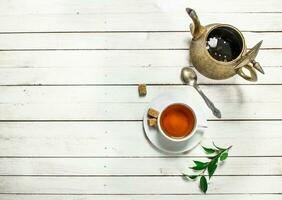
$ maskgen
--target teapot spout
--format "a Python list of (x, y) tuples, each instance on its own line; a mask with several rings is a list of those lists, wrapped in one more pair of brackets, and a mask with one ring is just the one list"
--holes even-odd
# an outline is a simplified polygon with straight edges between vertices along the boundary
[(193, 21), (194, 22), (190, 24), (190, 30), (193, 37), (195, 39), (199, 38), (205, 30), (205, 27), (201, 25), (200, 21), (196, 13), (193, 9), (190, 8), (186, 8), (186, 11), (190, 17)]
[(235, 71), (236, 70), (244, 66), (249, 65), (253, 67), (257, 70), (263, 74), (264, 74), (264, 72), (262, 68), (259, 63), (255, 61), (255, 59), (257, 55), (263, 41), (261, 41), (258, 43), (252, 48), (244, 55), (242, 57), (238, 63), (239, 64), (235, 67)]

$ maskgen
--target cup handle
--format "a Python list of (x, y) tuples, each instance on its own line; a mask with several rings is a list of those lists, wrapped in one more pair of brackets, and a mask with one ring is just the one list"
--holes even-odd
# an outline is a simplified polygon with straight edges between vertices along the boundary
[[(237, 69), (236, 68), (236, 73), (246, 80), (254, 82), (257, 81), (257, 74), (254, 68), (250, 65), (246, 65), (241, 67)], [(245, 74), (243, 70), (243, 68), (247, 69), (250, 73), (250, 75)]]

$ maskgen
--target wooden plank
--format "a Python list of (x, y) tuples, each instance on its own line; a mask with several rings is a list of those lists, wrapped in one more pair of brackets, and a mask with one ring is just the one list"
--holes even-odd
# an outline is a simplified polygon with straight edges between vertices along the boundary
[[(138, 97), (137, 86), (84, 86), (70, 87), (66, 86), (22, 87), (16, 87), (2, 86), (0, 89), (1, 94), (0, 101), (0, 110), (2, 114), (0, 120), (142, 120), (144, 111), (150, 101), (155, 97), (165, 92), (172, 91), (189, 92), (203, 102), (202, 98), (198, 94), (193, 88), (186, 86), (149, 86), (147, 96), (143, 98)], [(282, 85), (273, 85), (270, 90), (268, 85), (243, 85), (239, 86), (233, 85), (227, 85), (215, 86), (211, 85), (201, 87), (205, 92), (213, 101), (222, 112), (224, 119), (282, 119), (282, 112), (278, 108), (282, 106), (281, 101), (282, 89)], [(209, 119), (215, 119), (206, 106), (204, 109), (207, 114)]]
[[(0, 49), (5, 50), (29, 50), (40, 49), (38, 50), (47, 49), (90, 49), (188, 49), (192, 35), (188, 32), (137, 32), (133, 33), (123, 32), (124, 33), (119, 32), (115, 33), (107, 32), (105, 33), (36, 33), (26, 34), (28, 33), (20, 34), (1, 34), (0, 39)], [(245, 39), (249, 48), (253, 46), (261, 40), (263, 40), (262, 48), (282, 48), (282, 42), (280, 39), (282, 36), (282, 32), (262, 32), (258, 33), (254, 32), (244, 32)]]
[[(180, 78), (182, 66), (179, 67), (112, 67), (84, 68), (83, 70), (79, 68), (55, 68), (51, 67), (43, 68), (0, 68), (0, 85), (78, 85), (110, 85), (117, 84), (121, 85), (126, 84), (134, 84), (136, 85), (141, 83), (152, 84), (184, 84)], [(282, 84), (282, 67), (264, 67), (265, 75), (258, 73), (258, 82), (249, 82), (237, 75), (225, 80), (213, 80), (205, 77), (198, 73), (198, 83), (201, 84)], [(127, 76), (123, 76), (126, 72)]]
[[(16, 122), (0, 122), (0, 156), (17, 156), (24, 157), (28, 156), (57, 157), (120, 157), (141, 157), (154, 156), (167, 157), (167, 155), (159, 152), (154, 149), (146, 139), (143, 131), (142, 122), (131, 122), (126, 121), (122, 122)], [(214, 141), (219, 145), (223, 146), (234, 145), (229, 156), (281, 156), (281, 141), (282, 143), (281, 129), (282, 125), (281, 121), (209, 121), (208, 125), (209, 127), (202, 142), (206, 146), (212, 146), (211, 142)], [(199, 146), (183, 156), (205, 156), (203, 149)], [(246, 163), (241, 163), (243, 167)], [(273, 168), (275, 165), (271, 163)]]
[[(113, 175), (117, 176), (126, 175), (161, 175), (165, 176), (176, 175), (182, 175), (182, 173), (190, 174), (194, 174), (196, 173), (187, 168), (194, 165), (193, 161), (195, 159), (204, 161), (204, 158), (195, 158), (190, 158), (113, 158), (36, 158), (0, 158), (0, 175), (46, 176), (93, 176), (109, 176)], [(281, 167), (282, 163), (282, 157), (230, 157), (227, 162), (224, 163), (224, 166), (220, 166), (218, 171), (216, 171), (215, 175), (282, 175)]]
[(188, 0), (190, 1), (180, 0), (173, 2), (166, 0), (159, 1), (155, 0), (145, 0), (141, 1), (137, 0), (121, 0), (118, 2), (110, 0), (98, 1), (100, 0), (85, 1), (82, 3), (78, 0), (51, 0), (44, 2), (33, 0), (28, 0), (24, 2), (17, 0), (3, 0), (1, 2), (0, 13), (9, 15), (28, 14), (67, 14), (77, 13), (78, 12), (82, 14), (89, 13), (101, 13), (105, 12), (110, 13), (133, 12), (138, 13), (163, 12), (172, 12), (181, 11), (188, 6), (190, 6), (200, 12), (216, 12), (220, 13), (225, 12), (280, 12), (282, 4), (280, 0), (258, 1), (252, 0), (246, 1), (242, 0), (232, 1), (217, 0), (216, 3), (209, 3), (207, 7), (205, 0)]
[[(15, 68), (35, 68), (39, 67), (43, 68), (50, 67), (57, 68), (61, 67), (65, 69), (68, 68), (95, 68), (116, 67), (117, 70), (121, 67), (165, 67), (169, 66), (171, 67), (190, 66), (189, 51), (185, 50), (124, 50), (120, 51), (116, 50), (89, 50), (79, 51), (73, 50), (63, 51), (57, 50), (59, 51), (4, 51), (0, 52), (0, 68), (14, 67)], [(256, 60), (260, 62), (262, 66), (282, 66), (281, 60), (276, 58), (282, 57), (282, 50), (260, 50)]]
[[(144, 138), (141, 121), (127, 122), (47, 122), (0, 122), (0, 129), (0, 161), (0, 174), (3, 172), (0, 183), (0, 198), (26, 199), (32, 194), (31, 198), (60, 199), (64, 198), (81, 199), (137, 198), (148, 199), (179, 197), (183, 199), (188, 196), (176, 194), (188, 194), (197, 199), (201, 198), (197, 183), (184, 183), (179, 176), (179, 171), (191, 163), (192, 157), (204, 155), (199, 146), (189, 155), (189, 159), (182, 157), (178, 160), (155, 151)], [(16, 35), (8, 33), (0, 39), (0, 48), (8, 50), (25, 50), (16, 52), (2, 51), (0, 55), (1, 76), (3, 83), (9, 85), (58, 84), (137, 84), (141, 79), (135, 79), (138, 73), (154, 84), (172, 83), (166, 76), (154, 80), (150, 73), (168, 69), (175, 76), (171, 79), (179, 85), (179, 67), (189, 65), (187, 50), (170, 51), (173, 40), (167, 43), (163, 37), (159, 45), (162, 50), (108, 51), (56, 51), (25, 51), (28, 49), (40, 50), (67, 49), (93, 49), (114, 48), (131, 49), (135, 46), (156, 49), (157, 34), (150, 39), (143, 38), (148, 33), (140, 33), (134, 45), (124, 41), (133, 41), (137, 34), (126, 33), (126, 37), (115, 37), (115, 33), (99, 34), (91, 40), (93, 33), (77, 34), (31, 34), (21, 34)], [(17, 0), (8, 1), (4, 0), (0, 8), (2, 22), (0, 32), (61, 32), (130, 31), (187, 31), (190, 21), (183, 10), (187, 3), (183, 0), (176, 3), (169, 1), (136, 1), (122, 0), (118, 3), (107, 0), (101, 3), (89, 1), (82, 3), (77, 0), (64, 1), (52, 0), (45, 2), (30, 0), (24, 3)], [(282, 178), (281, 173), (281, 157), (281, 121), (211, 121), (209, 129), (203, 141), (205, 145), (215, 141), (221, 145), (234, 144), (230, 159), (220, 175), (236, 175), (215, 177), (210, 185), (209, 193), (222, 195), (203, 197), (209, 199), (227, 198), (236, 193), (235, 199), (281, 198), (281, 189)], [(141, 100), (137, 97), (136, 86), (126, 87), (91, 87), (55, 87), (0, 87), (1, 94), (0, 103), (1, 120), (141, 120), (146, 105), (155, 96), (163, 91), (167, 91), (168, 87), (149, 87), (149, 95)], [(270, 120), (281, 119), (281, 86), (263, 86), (208, 86), (202, 87), (207, 93), (224, 112), (224, 119), (265, 119)], [(203, 7), (199, 14), (203, 23), (223, 21), (233, 24), (246, 31), (282, 31), (281, 2), (274, 0), (267, 2), (219, 1), (220, 5), (202, 6), (207, 2), (191, 0), (196, 9)], [(281, 52), (281, 43), (276, 38), (280, 35), (273, 33), (262, 33), (266, 39), (266, 50), (260, 52), (258, 59), (262, 59), (262, 65), (266, 65), (269, 76), (260, 83), (271, 84), (281, 84), (279, 59)], [(256, 42), (257, 33), (247, 32), (253, 38), (247, 41)], [(222, 83), (246, 83), (233, 79)], [(120, 80), (127, 70), (130, 77)], [(206, 80), (200, 77), (201, 83), (213, 83)], [(212, 13), (221, 10), (222, 6), (227, 8), (220, 13)], [(92, 177), (91, 175), (105, 175), (109, 177)], [(175, 44), (186, 45), (187, 40)], [(232, 156), (258, 156), (245, 158)], [(127, 194), (111, 196), (101, 194)], [(3, 193), (12, 193), (18, 196), (8, 195)], [(110, 177), (112, 175), (121, 175), (121, 177)], [(39, 155), (45, 158), (32, 158)], [(175, 196), (164, 196), (167, 194), (175, 194)], [(270, 194), (261, 196), (256, 193)], [(59, 175), (66, 175), (66, 177), (55, 177)], [(82, 194), (93, 194), (86, 197)], [(26, 158), (10, 158), (16, 156)], [(137, 194), (147, 194), (142, 197)], [(46, 44), (43, 40), (51, 42)], [(43, 175), (39, 177), (31, 175)]]
[[(67, 86), (43, 86), (39, 87), (35, 86), (20, 86), (16, 87), (4, 86), (0, 86), (0, 104), (29, 104), (31, 105), (36, 104), (47, 105), (58, 104), (56, 105), (65, 104), (80, 104), (111, 103), (142, 103), (147, 104), (154, 98), (160, 94), (171, 91), (180, 92), (187, 92), (188, 94), (195, 95), (195, 98), (202, 100), (201, 98), (193, 87), (184, 85), (176, 86), (163, 85), (161, 86), (147, 86), (148, 92), (145, 97), (139, 97), (137, 86), (77, 86), (73, 87)], [(280, 103), (282, 96), (282, 85), (272, 85), (270, 90), (268, 85), (220, 85), (217, 86), (213, 85), (203, 85), (202, 88), (208, 96), (210, 96), (213, 101), (217, 103), (242, 103), (240, 104), (249, 103)], [(244, 97), (239, 95), (244, 94)], [(140, 118), (135, 120), (142, 120)]]
[(82, 200), (114, 200), (118, 199), (129, 200), (144, 200), (142, 199), (151, 200), (169, 200), (173, 199), (184, 200), (190, 199), (197, 200), (210, 200), (227, 199), (231, 198), (234, 200), (262, 200), (271, 199), (280, 200), (282, 195), (276, 194), (238, 194), (236, 195), (232, 194), (232, 196), (227, 194), (213, 195), (193, 195), (189, 194), (185, 195), (33, 195), (35, 194), (29, 195), (23, 194), (19, 195), (19, 194), (15, 195), (11, 194), (0, 194), (0, 199), (11, 200), (77, 200), (78, 198)]
[[(200, 192), (197, 184), (193, 182), (187, 182), (181, 179), (181, 177), (20, 177), (15, 176), (11, 177), (2, 177), (1, 182), (0, 193), (33, 193), (48, 194), (52, 193), (59, 194), (200, 194)], [(280, 184), (282, 180), (282, 176), (243, 176), (225, 177), (223, 176), (214, 178), (209, 185), (209, 194), (224, 194), (249, 193), (247, 194), (256, 193), (281, 193), (281, 188)]]
[[(50, 84), (136, 84), (143, 82), (153, 84), (181, 84), (179, 74), (182, 67), (190, 65), (188, 55), (190, 53), (185, 50), (169, 51), (171, 50), (131, 50), (117, 51), (104, 50), (100, 51), (14, 51), (5, 51), (1, 52), (0, 61), (0, 85), (19, 85)], [(277, 57), (282, 56), (282, 50), (261, 50), (257, 60), (264, 66), (281, 66), (281, 62)], [(268, 84), (281, 84), (280, 69), (272, 68), (266, 70), (266, 76), (259, 74), (259, 83)], [(199, 82), (206, 84), (212, 83), (213, 84), (249, 84), (251, 83), (238, 77), (222, 81), (215, 81), (199, 76)], [(129, 76), (123, 76), (125, 71)]]
[[(101, 13), (92, 13), (78, 14), (80, 13), (64, 14), (28, 15), (1, 15), (0, 18), (1, 23), (0, 32), (63, 32), (108, 31), (188, 31), (191, 20), (183, 8), (183, 12), (168, 12), (134, 13), (136, 12), (108, 13), (105, 11)], [(239, 15), (236, 13), (215, 13), (207, 14), (201, 13), (199, 15), (203, 24), (208, 24), (218, 22), (231, 24), (243, 31), (282, 31), (282, 13), (242, 13)]]

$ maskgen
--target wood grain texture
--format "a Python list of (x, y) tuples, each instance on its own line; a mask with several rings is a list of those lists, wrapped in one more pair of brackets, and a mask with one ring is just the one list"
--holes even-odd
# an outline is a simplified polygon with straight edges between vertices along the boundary
[[(54, 157), (135, 157), (146, 157), (151, 156), (166, 157), (170, 156), (155, 150), (146, 139), (143, 131), (142, 122), (115, 121), (117, 122), (4, 122), (0, 123), (1, 132), (0, 133), (0, 155), (5, 157), (10, 156), (16, 156), (25, 157), (29, 156)], [(281, 146), (282, 138), (281, 133), (282, 121), (208, 121), (209, 127), (203, 139), (202, 144), (206, 146), (211, 146), (213, 141), (222, 146), (234, 145), (229, 155), (234, 156), (282, 156)], [(179, 155), (187, 157), (200, 156), (205, 156), (203, 149), (199, 146), (187, 154)]]
[[(161, 176), (182, 175), (182, 173), (191, 174), (197, 174), (188, 168), (194, 165), (193, 160), (200, 160), (204, 161), (208, 159), (198, 157), (182, 158), (169, 157), (167, 158), (0, 158), (0, 175), (38, 176), (143, 176), (147, 175), (152, 176)], [(219, 165), (218, 171), (214, 172), (216, 176), (237, 175), (261, 176), (270, 175), (282, 175), (281, 164), (282, 166), (282, 157), (230, 157), (227, 161)]]
[(7, 200), (79, 200), (114, 200), (118, 199), (123, 200), (144, 200), (142, 199), (151, 200), (158, 200), (156, 199), (169, 200), (173, 199), (184, 200), (190, 199), (197, 200), (210, 200), (227, 199), (231, 198), (235, 200), (265, 200), (270, 199), (277, 200), (281, 200), (281, 195), (277, 194), (240, 194), (236, 195), (232, 194), (206, 195), (197, 195), (193, 194), (181, 195), (33, 195), (35, 194), (29, 195), (22, 195), (16, 194), (18, 195), (8, 194), (0, 194), (0, 198)]
[(246, 13), (255, 12), (281, 12), (281, 1), (276, 0), (262, 1), (249, 0), (249, 1), (240, 0), (232, 1), (217, 0), (215, 5), (211, 3), (206, 6), (202, 6), (208, 3), (204, 0), (191, 0), (187, 1), (183, 0), (179, 0), (175, 2), (171, 2), (170, 0), (141, 0), (143, 1), (135, 0), (121, 0), (118, 2), (110, 0), (98, 1), (100, 0), (86, 0), (82, 3), (78, 0), (51, 0), (47, 1), (28, 0), (24, 2), (20, 0), (2, 0), (0, 12), (7, 15), (34, 14), (32, 15), (47, 14), (72, 14), (78, 12), (82, 14), (89, 13), (101, 13), (105, 12), (112, 13), (126, 13), (130, 12), (139, 13), (148, 13), (152, 12), (156, 13), (165, 11), (170, 12), (176, 12), (181, 11), (188, 6), (192, 7), (200, 12), (211, 13), (238, 12), (236, 13), (248, 12)]
[[(0, 37), (0, 50), (42, 50), (47, 49), (52, 50), (91, 49), (162, 49), (169, 49), (173, 50), (178, 49), (189, 49), (190, 43), (192, 37), (190, 32), (116, 32), (114, 33), (110, 32), (104, 33), (45, 33), (1, 34)], [(263, 40), (262, 50), (268, 48), (273, 49), (282, 47), (282, 40), (281, 42), (282, 32), (243, 32), (248, 49), (252, 47), (261, 40)]]
[[(80, 14), (76, 13), (68, 14), (22, 15), (1, 15), (0, 20), (2, 23), (0, 27), (0, 31), (5, 33), (10, 32), (75, 32), (120, 31), (188, 31), (191, 21), (184, 9), (184, 7), (182, 12), (178, 12), (136, 13), (107, 13), (107, 11), (100, 13), (92, 13)], [(216, 13), (206, 14), (202, 13), (200, 17), (203, 24), (208, 24), (216, 22), (231, 24), (243, 31), (282, 31), (282, 13), (240, 13), (239, 15), (236, 13)]]
[[(173, 67), (188, 66), (190, 65), (189, 52), (188, 50), (124, 50), (120, 51), (114, 50), (90, 50), (78, 51), (74, 50), (62, 51), (57, 51), (4, 51), (0, 52), (0, 68), (42, 68), (46, 67), (61, 68), (67, 69), (68, 68), (79, 68), (83, 70), (82, 68), (97, 68), (116, 67), (117, 70), (121, 67), (166, 67), (168, 66)], [(274, 67), (281, 66), (281, 60), (276, 58), (282, 57), (282, 50), (260, 50), (257, 59), (261, 64), (263, 66), (272, 66)]]
[[(202, 102), (203, 101), (195, 90), (188, 86), (149, 86), (147, 96), (143, 98), (139, 98), (137, 86), (82, 86), (70, 87), (66, 86), (16, 87), (3, 86), (0, 89), (2, 95), (0, 98), (0, 111), (5, 114), (0, 116), (0, 120), (140, 120), (143, 118), (144, 110), (153, 98), (165, 92), (172, 91), (177, 91), (182, 92), (189, 91)], [(242, 85), (238, 86), (232, 85), (226, 85), (218, 86), (208, 85), (202, 87), (208, 97), (209, 96), (223, 113), (222, 119), (282, 119), (282, 111), (276, 108), (282, 106), (281, 102), (282, 86), (278, 85), (272, 85), (270, 90), (268, 85)], [(206, 106), (205, 110), (209, 119), (215, 119)]]
[[(1, 0), (0, 5), (0, 142), (0, 199), (11, 200), (91, 200), (104, 200), (121, 199), (130, 200), (207, 199), (264, 200), (268, 199), (281, 200), (282, 129), (282, 87), (281, 68), (282, 44), (281, 40), (282, 22), (282, 0), (261, 1), (253, 0), (217, 0), (215, 4), (202, 0), (119, 0), (50, 0), (46, 1), (30, 0)], [(187, 154), (171, 156), (156, 151), (145, 138), (141, 122), (145, 107), (154, 97), (169, 90), (187, 90), (188, 86), (182, 86), (179, 76), (182, 66), (191, 66), (189, 58), (189, 44), (191, 36), (188, 30), (191, 22), (185, 11), (185, 7), (191, 7), (195, 9), (204, 25), (215, 22), (221, 22), (231, 24), (242, 30), (249, 48), (263, 38), (264, 42), (257, 59), (265, 69), (266, 76), (259, 76), (258, 83), (249, 83), (237, 76), (223, 81), (213, 81), (199, 75), (199, 81), (203, 90), (223, 112), (223, 119), (217, 121), (205, 107), (209, 120), (208, 129), (201, 144), (208, 146), (214, 141), (221, 146), (233, 145), (229, 160), (221, 166), (209, 185), (208, 195), (201, 195), (196, 182), (186, 183), (179, 176), (182, 171), (192, 173), (188, 168), (194, 159), (204, 159), (204, 154), (200, 146)], [(138, 98), (137, 85), (140, 83), (148, 83), (148, 95), (144, 98)]]
[[(12, 177), (1, 177), (0, 189), (0, 193), (33, 193), (48, 194), (52, 193), (59, 194), (201, 194), (197, 183), (193, 182), (188, 183), (179, 177), (164, 177), (166, 176), (158, 177), (20, 177), (14, 176)], [(213, 179), (209, 185), (209, 194), (216, 194), (220, 193), (224, 194), (245, 193), (251, 194), (260, 191), (260, 193), (276, 193), (281, 190), (280, 184), (282, 180), (282, 176), (235, 176), (231, 178), (229, 177), (221, 176)]]
[[(52, 68), (54, 67), (27, 68), (23, 67), (17, 68), (10, 67), (6, 68), (0, 68), (0, 85), (5, 86), (10, 85), (14, 86), (55, 85), (59, 85), (63, 86), (70, 85), (104, 85), (102, 86), (111, 85), (137, 85), (141, 83), (157, 85), (159, 84), (163, 85), (167, 84), (171, 85), (176, 84), (183, 84), (183, 83), (180, 77), (180, 73), (183, 66), (175, 67), (125, 67), (122, 66), (118, 67), (102, 67), (84, 68), (82, 71), (79, 67), (71, 68)], [(258, 82), (249, 82), (237, 75), (225, 80), (213, 80), (205, 77), (197, 72), (198, 76), (198, 84), (211, 84), (216, 85), (235, 84), (282, 84), (282, 67), (264, 67), (265, 75), (258, 73)]]

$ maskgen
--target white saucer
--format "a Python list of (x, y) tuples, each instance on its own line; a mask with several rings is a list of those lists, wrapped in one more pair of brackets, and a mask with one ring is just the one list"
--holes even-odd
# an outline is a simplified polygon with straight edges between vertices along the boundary
[(145, 111), (143, 122), (144, 131), (146, 136), (153, 146), (162, 151), (166, 153), (173, 154), (177, 154), (184, 153), (190, 150), (196, 146), (201, 140), (204, 134), (206, 128), (202, 128), (198, 127), (195, 133), (188, 141), (178, 142), (173, 142), (165, 138), (159, 131), (157, 127), (150, 127), (147, 122), (148, 118), (147, 116), (147, 112), (149, 108), (153, 108), (160, 111), (170, 104), (175, 103), (184, 103), (190, 106), (194, 111), (197, 117), (198, 123), (199, 125), (207, 127), (207, 121), (204, 110), (206, 106), (204, 102), (201, 98), (197, 91), (192, 87), (187, 86), (187, 87), (181, 89), (168, 92), (160, 95), (151, 101), (148, 107)]

